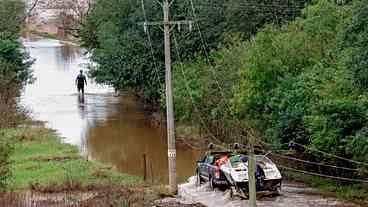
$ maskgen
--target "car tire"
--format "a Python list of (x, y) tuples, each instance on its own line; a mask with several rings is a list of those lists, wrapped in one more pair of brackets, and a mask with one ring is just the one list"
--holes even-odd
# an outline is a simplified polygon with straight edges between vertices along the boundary
[(201, 181), (203, 181), (199, 172), (197, 172), (196, 175), (196, 186), (200, 186), (203, 182)]
[(217, 187), (215, 183), (214, 184), (214, 180), (212, 176), (209, 178), (209, 184), (211, 189), (214, 190), (215, 190), (216, 186)]
[(233, 201), (234, 199), (234, 191), (232, 187), (230, 189), (230, 200)]
[(282, 191), (281, 192), (281, 187), (277, 187), (276, 191), (277, 195), (281, 195)]
[(279, 186), (278, 188), (277, 186), (273, 192), (273, 195), (276, 196), (282, 195), (281, 194), (281, 187)]

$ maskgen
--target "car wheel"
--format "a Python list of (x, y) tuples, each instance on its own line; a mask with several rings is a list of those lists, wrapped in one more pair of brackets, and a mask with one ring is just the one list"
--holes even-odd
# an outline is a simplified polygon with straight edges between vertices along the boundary
[(277, 187), (276, 191), (277, 195), (281, 195), (282, 191), (281, 192), (281, 187)]
[(230, 189), (230, 200), (234, 200), (234, 191), (232, 187)]
[(197, 172), (196, 175), (196, 186), (200, 186), (202, 184), (202, 180), (201, 176), (199, 172)]
[(278, 188), (277, 186), (273, 192), (273, 195), (276, 196), (282, 195), (281, 194), (281, 187), (279, 186)]
[(214, 180), (213, 177), (210, 177), (209, 182), (210, 188), (213, 190), (217, 187), (215, 183), (214, 184)]

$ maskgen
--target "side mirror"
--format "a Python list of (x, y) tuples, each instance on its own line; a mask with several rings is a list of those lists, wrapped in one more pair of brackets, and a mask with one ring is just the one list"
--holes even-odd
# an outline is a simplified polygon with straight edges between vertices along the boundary
[(208, 147), (211, 151), (212, 150), (215, 148), (215, 144), (211, 143), (208, 145)]
[(234, 143), (233, 146), (234, 150), (239, 150), (240, 148), (240, 144), (238, 143)]

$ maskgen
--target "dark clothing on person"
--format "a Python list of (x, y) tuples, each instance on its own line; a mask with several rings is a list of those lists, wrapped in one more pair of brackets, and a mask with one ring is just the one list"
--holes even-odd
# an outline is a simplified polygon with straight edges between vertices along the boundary
[(82, 74), (79, 74), (77, 77), (77, 84), (80, 85), (84, 85), (86, 82), (86, 76)]
[(77, 86), (78, 90), (78, 92), (81, 92), (81, 90), (84, 95), (84, 87), (87, 82), (86, 77), (85, 75), (81, 74), (79, 74), (76, 79)]
[(77, 85), (78, 91), (79, 93), (81, 91), (84, 95), (84, 84), (79, 84)]

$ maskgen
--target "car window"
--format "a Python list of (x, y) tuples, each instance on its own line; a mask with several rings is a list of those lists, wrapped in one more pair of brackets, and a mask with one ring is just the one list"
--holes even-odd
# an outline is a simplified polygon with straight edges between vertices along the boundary
[(202, 157), (197, 161), (200, 162), (205, 162), (205, 161), (207, 157), (208, 156), (204, 156)]
[(204, 161), (208, 164), (213, 164), (214, 160), (214, 156), (207, 156), (206, 160)]

